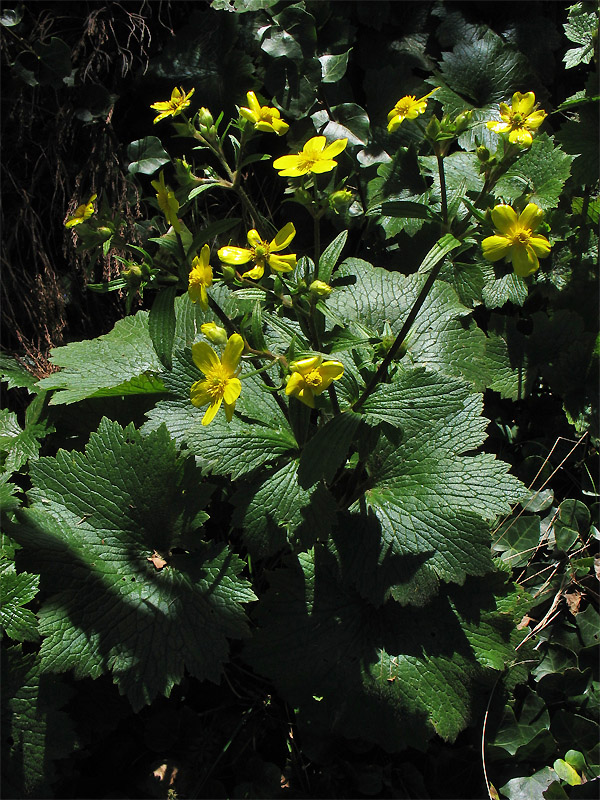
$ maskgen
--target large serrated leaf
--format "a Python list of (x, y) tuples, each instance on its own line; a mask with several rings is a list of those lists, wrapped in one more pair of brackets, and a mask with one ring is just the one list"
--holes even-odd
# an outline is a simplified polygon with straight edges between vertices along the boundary
[(467, 575), (481, 575), (491, 569), (489, 528), (486, 520), (510, 511), (510, 503), (519, 499), (524, 489), (518, 480), (506, 474), (508, 466), (487, 454), (465, 455), (479, 447), (485, 438), (486, 419), (481, 416), (482, 397), (471, 393), (464, 384), (421, 370), (408, 370), (399, 374), (394, 384), (380, 386), (364, 405), (365, 414), (375, 420), (387, 420), (402, 427), (403, 437), (399, 446), (381, 438), (367, 463), (367, 487), (365, 497), (358, 500), (350, 510), (357, 516), (356, 525), (366, 512), (372, 514), (371, 531), (354, 546), (358, 566), (362, 557), (367, 562), (374, 547), (382, 553), (378, 579), (372, 588), (378, 598), (388, 592), (401, 602), (421, 605), (437, 592), (438, 581), (463, 583)]
[[(311, 552), (299, 555), (295, 561), (272, 575), (271, 586), (258, 613), (259, 630), (244, 652), (253, 667), (273, 680), (287, 701), (301, 707), (301, 713), (321, 715), (326, 729), (351, 738), (365, 739), (393, 751), (409, 744), (420, 746), (435, 732), (447, 739), (454, 739), (473, 715), (474, 682), (486, 680), (486, 669), (502, 669), (514, 652), (510, 637), (513, 619), (498, 611), (492, 588), (493, 583), (501, 596), (512, 591), (502, 580), (471, 580), (464, 588), (453, 587), (449, 597), (440, 597), (423, 609), (403, 608), (392, 601), (377, 609), (360, 597), (353, 588), (341, 584), (327, 552), (318, 546)], [(493, 673), (488, 673), (487, 681), (493, 680)]]
[(17, 574), (13, 563), (3, 557), (0, 561), (0, 625), (11, 638), (17, 641), (37, 641), (39, 637), (37, 629), (37, 619), (32, 611), (23, 607), (35, 597), (38, 590), (39, 576), (25, 573)]
[[(441, 372), (449, 376), (466, 378), (478, 389), (484, 388), (488, 379), (485, 363), (485, 334), (472, 322), (465, 324), (460, 320), (471, 312), (461, 304), (455, 292), (448, 284), (438, 280), (432, 288), (415, 321), (407, 338), (408, 353), (403, 357), (416, 365)], [(334, 313), (346, 320), (359, 322), (380, 336), (387, 321), (394, 333), (398, 333), (410, 311), (426, 279), (424, 275), (405, 276), (379, 268), (359, 259), (350, 258), (339, 267), (338, 276), (356, 276), (356, 282), (353, 286), (341, 287), (329, 297), (327, 303)], [(455, 245), (449, 240), (446, 244), (449, 249)]]
[[(32, 507), (24, 511), (12, 535), (25, 548), (18, 553), (25, 567), (40, 574), (42, 591), (49, 597), (40, 610), (41, 656), (45, 671), (74, 670), (76, 677), (95, 677), (109, 671), (136, 711), (159, 693), (169, 694), (186, 669), (195, 677), (218, 682), (228, 651), (228, 637), (239, 638), (248, 634), (242, 604), (255, 599), (247, 582), (237, 577), (244, 564), (223, 545), (209, 545), (199, 540), (197, 530), (206, 517), (200, 509), (205, 493), (194, 491), (201, 477), (187, 457), (179, 456), (164, 427), (143, 436), (131, 426), (123, 430), (118, 424), (103, 420), (97, 433), (92, 435), (84, 453), (59, 451), (56, 457), (40, 459), (32, 470)], [(196, 545), (187, 553), (170, 552), (185, 538), (187, 548), (193, 532)]]
[(62, 368), (59, 372), (41, 380), (38, 385), (45, 390), (58, 389), (49, 402), (54, 405), (74, 403), (89, 397), (110, 394), (135, 394), (156, 393), (164, 390), (162, 383), (156, 376), (163, 369), (153, 347), (148, 328), (148, 312), (141, 311), (134, 315), (118, 321), (111, 332), (92, 340), (73, 343), (54, 349), (51, 354), (52, 363)]
[(174, 304), (177, 287), (173, 286), (162, 290), (155, 297), (148, 319), (149, 331), (155, 351), (163, 365), (169, 370), (172, 365), (172, 354), (175, 335), (176, 319)]
[(361, 419), (360, 415), (353, 412), (348, 411), (336, 416), (320, 428), (304, 447), (300, 461), (298, 472), (299, 485), (307, 489), (322, 479), (329, 483), (341, 465), (345, 462), (349, 447), (356, 438)]
[(75, 749), (76, 739), (71, 720), (67, 714), (61, 710), (69, 698), (70, 691), (60, 677), (46, 673), (42, 668), (39, 656), (35, 653), (23, 654), (20, 645), (2, 649), (2, 754), (3, 792), (5, 797), (33, 798), (52, 797), (52, 783), (55, 777), (54, 760), (68, 756)]
[(264, 558), (277, 552), (289, 544), (295, 551), (299, 547), (305, 549), (313, 545), (317, 538), (327, 538), (337, 510), (334, 499), (322, 485), (306, 490), (301, 488), (298, 482), (298, 464), (294, 460), (266, 477), (261, 475), (256, 482), (238, 491), (232, 498), (235, 508), (232, 522), (242, 529), (245, 544), (254, 558)]

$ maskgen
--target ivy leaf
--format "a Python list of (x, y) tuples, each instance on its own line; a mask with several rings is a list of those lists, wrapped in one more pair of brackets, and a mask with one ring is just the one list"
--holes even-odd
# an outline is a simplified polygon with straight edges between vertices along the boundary
[(36, 641), (40, 638), (37, 629), (37, 619), (32, 611), (23, 607), (35, 597), (38, 590), (39, 576), (25, 573), (17, 574), (13, 563), (3, 557), (0, 561), (0, 623), (2, 627), (11, 638), (17, 641)]
[(128, 167), (128, 172), (132, 174), (140, 173), (148, 175), (152, 175), (163, 165), (170, 162), (170, 158), (168, 154), (164, 149), (160, 140), (154, 136), (146, 136), (144, 138), (131, 142), (127, 149), (127, 155), (130, 160)]
[(257, 613), (258, 631), (244, 651), (253, 668), (272, 679), (286, 701), (308, 714), (319, 704), (329, 732), (373, 742), (392, 752), (409, 744), (420, 748), (434, 732), (452, 741), (472, 716), (476, 682), (493, 679), (489, 667), (499, 670), (514, 653), (510, 638), (513, 623), (509, 616), (499, 613), (488, 580), (470, 581), (464, 588), (453, 587), (447, 596), (440, 597), (422, 609), (404, 608), (391, 600), (377, 610), (350, 587), (341, 585), (332, 557), (321, 547), (300, 555), (272, 575), (269, 588)]
[(520, 748), (528, 744), (543, 731), (547, 731), (550, 726), (550, 716), (543, 700), (535, 692), (530, 692), (527, 696), (521, 709), (518, 721), (512, 708), (507, 705), (504, 710), (504, 714), (495, 737), (490, 742), (491, 746), (501, 748), (514, 756)]
[(320, 135), (324, 135), (329, 141), (347, 138), (349, 146), (365, 146), (369, 140), (369, 117), (363, 108), (353, 103), (346, 103), (331, 107), (331, 111), (318, 111), (310, 116), (312, 120), (316, 130)]
[(116, 395), (159, 393), (165, 391), (162, 382), (157, 376), (163, 368), (152, 344), (148, 328), (148, 312), (140, 311), (134, 316), (129, 316), (117, 322), (111, 332), (92, 340), (72, 343), (52, 350), (50, 361), (63, 369), (59, 372), (39, 381), (38, 386), (45, 390), (58, 389), (50, 401), (50, 405), (69, 404), (91, 397), (102, 397)]
[(2, 649), (2, 755), (2, 770), (6, 777), (6, 783), (3, 787), (6, 796), (30, 798), (53, 797), (51, 785), (55, 777), (54, 760), (68, 756), (75, 748), (75, 736), (70, 718), (61, 710), (69, 698), (70, 692), (60, 677), (46, 673), (37, 654), (23, 654), (20, 645)]
[[(420, 311), (406, 340), (408, 350), (405, 358), (415, 364), (454, 377), (462, 377), (472, 382), (476, 388), (484, 388), (487, 380), (487, 369), (485, 365), (485, 335), (472, 321), (465, 326), (460, 320), (471, 312), (461, 304), (454, 290), (447, 283), (436, 281)], [(339, 287), (327, 300), (328, 307), (336, 314), (347, 321), (356, 321), (373, 331), (374, 335), (382, 335), (386, 320), (394, 333), (398, 333), (413, 305), (425, 280), (425, 275), (405, 276), (379, 268), (359, 259), (350, 258), (344, 261), (337, 271), (338, 277), (356, 276), (356, 282), (353, 286)]]
[(233, 524), (242, 529), (245, 545), (254, 558), (266, 558), (289, 545), (296, 551), (299, 547), (305, 549), (313, 545), (317, 538), (328, 538), (337, 509), (334, 499), (321, 483), (306, 490), (301, 488), (298, 481), (298, 463), (294, 460), (266, 477), (262, 474), (256, 482), (242, 488), (232, 496), (234, 507)]
[(509, 204), (526, 194), (529, 202), (533, 202), (545, 211), (557, 206), (564, 185), (570, 174), (573, 157), (564, 153), (560, 147), (556, 147), (550, 137), (542, 132), (534, 140), (532, 145), (498, 181), (494, 192)]
[(322, 83), (336, 83), (342, 79), (346, 72), (349, 57), (352, 47), (344, 53), (337, 55), (326, 54), (319, 57), (322, 71)]
[(49, 596), (40, 611), (41, 654), (43, 669), (57, 672), (73, 669), (76, 677), (97, 677), (108, 670), (136, 711), (160, 693), (168, 696), (173, 686), (181, 680), (185, 668), (197, 679), (218, 682), (228, 655), (228, 639), (247, 636), (247, 625), (241, 604), (255, 599), (247, 581), (237, 578), (244, 564), (222, 544), (209, 545), (200, 540), (191, 552), (171, 551), (185, 539), (187, 545), (206, 516), (200, 510), (203, 494), (195, 491), (200, 477), (189, 457), (179, 456), (164, 426), (144, 437), (130, 425), (125, 429), (105, 419), (91, 437), (84, 453), (59, 451), (56, 458), (41, 458), (32, 469), (32, 507), (22, 512), (21, 524), (14, 528), (14, 538), (25, 548), (17, 554), (27, 568), (40, 574), (42, 591)]
[(366, 493), (349, 510), (361, 520), (365, 513), (372, 516), (370, 535), (355, 544), (357, 563), (362, 559), (366, 562), (377, 540), (382, 556), (373, 601), (387, 591), (400, 602), (422, 605), (436, 593), (440, 581), (463, 584), (467, 575), (482, 575), (491, 570), (489, 529), (487, 521), (499, 514), (510, 512), (510, 504), (523, 495), (525, 489), (517, 479), (506, 474), (509, 466), (487, 454), (465, 456), (484, 442), (487, 420), (481, 416), (482, 398), (469, 392), (467, 387), (438, 374), (431, 374), (419, 369), (402, 372), (393, 384), (380, 386), (364, 404), (365, 414), (383, 419), (387, 408), (390, 421), (401, 420), (403, 435), (400, 445), (381, 439), (367, 462)]

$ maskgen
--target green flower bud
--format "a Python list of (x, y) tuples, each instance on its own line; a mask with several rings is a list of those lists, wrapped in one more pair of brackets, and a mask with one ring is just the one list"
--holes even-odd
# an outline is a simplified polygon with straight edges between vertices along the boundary
[(480, 161), (485, 162), (489, 160), (490, 156), (490, 152), (488, 148), (482, 145), (477, 148), (476, 152), (477, 156)]
[(231, 266), (225, 264), (221, 264), (222, 276), (223, 281), (227, 283), (232, 281), (235, 279), (236, 275), (235, 269)]
[(127, 268), (121, 270), (121, 276), (126, 282), (128, 287), (132, 289), (138, 289), (142, 281), (143, 275), (140, 265), (129, 263)]
[(465, 110), (455, 118), (454, 123), (456, 136), (465, 131), (470, 123), (473, 114), (472, 110)]
[(201, 107), (198, 112), (198, 118), (200, 127), (211, 128), (214, 124), (214, 120), (210, 111), (206, 107)]
[(343, 189), (333, 192), (328, 198), (328, 205), (337, 213), (338, 213), (344, 210), (352, 203), (353, 195), (349, 190)]
[(425, 133), (427, 138), (433, 141), (435, 141), (438, 135), (441, 131), (442, 127), (439, 120), (435, 114), (433, 114), (426, 128)]
[(332, 292), (332, 287), (328, 284), (324, 282), (319, 280), (315, 280), (310, 284), (309, 291), (316, 296), (325, 298), (329, 297)]
[(224, 328), (220, 327), (213, 322), (205, 323), (201, 325), (201, 333), (214, 344), (223, 345), (227, 343), (228, 336), (226, 331)]

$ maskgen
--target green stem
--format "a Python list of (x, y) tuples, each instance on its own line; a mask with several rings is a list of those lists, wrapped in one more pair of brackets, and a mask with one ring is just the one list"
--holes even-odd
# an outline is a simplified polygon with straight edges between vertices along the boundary
[(388, 367), (394, 358), (400, 347), (406, 338), (426, 298), (444, 263), (444, 259), (441, 259), (439, 263), (431, 270), (411, 310), (394, 342), (377, 371), (359, 398), (352, 406), (354, 411), (359, 410), (378, 384), (385, 378)]
[(235, 333), (239, 333), (239, 331), (231, 320), (227, 316), (215, 300), (208, 294), (208, 303), (210, 308), (223, 324), (229, 336)]
[(314, 281), (318, 278), (320, 251), (321, 246), (320, 243), (320, 217), (321, 215), (318, 209), (317, 190), (316, 179), (313, 179), (314, 209), (313, 217), (314, 237), (314, 262), (315, 266), (314, 271)]
[(448, 217), (447, 194), (446, 182), (445, 177), (444, 160), (443, 156), (438, 155), (436, 156), (439, 174), (441, 197), (441, 205), (443, 225), (442, 228), (442, 233), (447, 232), (448, 230)]

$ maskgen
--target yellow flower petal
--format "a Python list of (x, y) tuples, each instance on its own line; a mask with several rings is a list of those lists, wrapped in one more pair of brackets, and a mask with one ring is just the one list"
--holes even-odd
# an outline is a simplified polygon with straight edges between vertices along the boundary
[(510, 244), (509, 240), (504, 236), (493, 235), (483, 240), (482, 245), (483, 256), (488, 260), (494, 262), (499, 260), (505, 256), (509, 250)]
[(275, 237), (270, 244), (270, 251), (278, 251), (283, 249), (288, 246), (293, 239), (296, 233), (293, 223), (289, 222), (280, 230), (279, 230)]
[(307, 374), (318, 366), (322, 361), (322, 357), (317, 355), (308, 357), (294, 361), (289, 365), (293, 373), (298, 373), (301, 375)]
[(321, 158), (329, 159), (333, 158), (339, 154), (346, 148), (348, 139), (346, 138), (334, 141), (322, 150)]
[(288, 255), (273, 255), (269, 256), (268, 263), (271, 269), (277, 272), (287, 272), (291, 271), (296, 267), (297, 261), (295, 253)]
[(196, 366), (207, 376), (213, 369), (220, 367), (221, 363), (215, 351), (205, 342), (198, 342), (193, 344), (191, 349), (192, 353), (192, 358)]
[(514, 128), (509, 134), (509, 142), (523, 147), (530, 147), (533, 140), (531, 133), (525, 128), (520, 127), (518, 128)]
[(511, 206), (507, 205), (497, 205), (491, 212), (491, 217), (495, 227), (501, 233), (509, 233), (511, 230), (517, 222), (517, 215)]
[(256, 229), (251, 229), (247, 234), (247, 238), (248, 244), (252, 247), (257, 247), (258, 245), (262, 244), (262, 240)]
[(209, 406), (203, 417), (202, 421), (202, 425), (205, 426), (209, 424), (213, 420), (221, 405), (223, 397), (219, 397), (214, 401)]
[(534, 231), (540, 224), (543, 218), (543, 212), (535, 203), (529, 203), (521, 213), (518, 219), (518, 224), (523, 227)]
[(221, 261), (227, 264), (235, 266), (244, 264), (252, 259), (252, 250), (229, 246), (225, 246), (218, 250), (218, 256)]
[(512, 249), (512, 260), (513, 268), (516, 274), (521, 277), (526, 277), (536, 271), (539, 267), (539, 262), (535, 253), (531, 247), (514, 245)]
[(247, 278), (253, 280), (259, 280), (263, 277), (264, 273), (264, 266), (260, 265), (256, 265), (256, 266), (242, 274), (242, 277)]
[(525, 117), (529, 115), (533, 109), (535, 104), (535, 95), (532, 91), (525, 93), (515, 92), (512, 99), (512, 107), (513, 113), (518, 113)]
[(239, 334), (235, 333), (230, 336), (224, 351), (222, 361), (223, 366), (233, 374), (237, 370), (238, 364), (245, 346), (243, 338)]
[(541, 236), (531, 236), (529, 242), (529, 244), (538, 258), (546, 258), (550, 254), (551, 246), (549, 242), (545, 237)]
[(232, 378), (228, 381), (224, 391), (223, 399), (226, 405), (233, 407), (241, 392), (241, 381), (237, 378)]
[(200, 381), (196, 381), (192, 386), (190, 390), (190, 398), (193, 405), (197, 407), (201, 407), (212, 401), (207, 389), (207, 385), (205, 380)]

